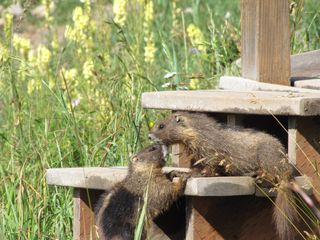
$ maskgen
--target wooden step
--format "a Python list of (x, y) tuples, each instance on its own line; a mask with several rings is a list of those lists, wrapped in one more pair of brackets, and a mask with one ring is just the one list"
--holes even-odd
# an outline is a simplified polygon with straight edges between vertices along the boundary
[(313, 116), (320, 115), (320, 93), (302, 92), (297, 93), (282, 91), (275, 92), (267, 91), (246, 91), (224, 90), (199, 90), (195, 91), (170, 91), (152, 92), (142, 93), (142, 104), (144, 108), (159, 109), (180, 110), (210, 112), (217, 112), (241, 114), (259, 114), (268, 115), (272, 114), (276, 115), (309, 116)]
[(249, 79), (241, 78), (243, 77), (226, 76), (222, 76), (219, 80), (217, 88), (225, 90), (244, 91), (267, 91), (278, 92), (305, 93), (312, 93), (320, 95), (320, 91), (316, 89), (320, 89), (320, 79), (296, 80), (293, 81), (294, 87), (275, 84), (266, 83), (254, 81)]
[[(112, 167), (108, 168), (96, 167), (88, 167), (86, 168), (59, 168), (47, 169), (46, 176), (47, 184), (52, 185), (80, 188), (107, 190), (111, 188), (116, 183), (124, 179), (127, 173), (127, 167)], [(258, 196), (272, 196), (275, 194), (264, 189), (264, 193), (261, 193), (260, 188), (256, 186), (254, 179), (250, 177), (238, 176), (240, 177), (212, 177), (190, 178), (187, 183), (185, 191), (185, 195), (192, 196), (229, 196), (252, 195), (256, 194)], [(310, 181), (305, 177), (296, 177), (296, 181), (308, 194), (312, 194), (312, 188), (309, 183)], [(163, 172), (169, 172), (173, 170), (177, 170), (185, 172), (189, 172), (189, 168), (179, 168), (165, 167)]]

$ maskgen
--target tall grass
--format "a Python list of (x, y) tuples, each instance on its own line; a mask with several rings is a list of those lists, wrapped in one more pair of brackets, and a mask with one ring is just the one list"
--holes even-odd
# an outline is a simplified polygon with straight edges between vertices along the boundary
[[(54, 9), (50, 1), (44, 1), (47, 13), (40, 21), (29, 14), (36, 4), (30, 1), (20, 1), (26, 12), (21, 17), (13, 19), (13, 25), (7, 20), (0, 36), (0, 173), (0, 239), (72, 239), (72, 194), (70, 189), (47, 186), (44, 177), (45, 169), (57, 167), (102, 166), (125, 165), (129, 155), (133, 154), (145, 144), (148, 129), (161, 113), (143, 110), (140, 103), (141, 92), (147, 91), (213, 88), (220, 75), (227, 74), (239, 75), (239, 71), (233, 62), (239, 57), (240, 45), (239, 9), (237, 0), (229, 0), (203, 1), (199, 0), (177, 1), (167, 1), (153, 0), (154, 8), (153, 19), (146, 24), (145, 4), (149, 1), (128, 1), (125, 11), (126, 19), (125, 24), (113, 21), (112, 2), (97, 0), (91, 4), (74, 1), (54, 1)], [(320, 6), (318, 0), (306, 0), (303, 11), (292, 16), (293, 25), (292, 50), (297, 52), (319, 48), (320, 19), (318, 10)], [(66, 24), (75, 31), (67, 39), (63, 36)], [(28, 32), (31, 30), (41, 29), (40, 33), (46, 36), (36, 37)], [(83, 12), (73, 21), (72, 17), (76, 6)], [(18, 41), (14, 34), (33, 40), (29, 47), (26, 39)], [(150, 32), (154, 35), (154, 45), (146, 38)], [(152, 55), (152, 49), (146, 52), (147, 43), (157, 51)], [(13, 2), (7, 0), (2, 4), (6, 7)], [(146, 61), (146, 53), (150, 55), (152, 61)]]

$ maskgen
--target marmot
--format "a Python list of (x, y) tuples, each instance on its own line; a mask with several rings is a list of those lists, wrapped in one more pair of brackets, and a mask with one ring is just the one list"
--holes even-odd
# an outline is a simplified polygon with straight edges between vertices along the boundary
[(293, 239), (293, 231), (288, 219), (292, 222), (297, 221), (297, 211), (292, 207), (293, 193), (286, 187), (292, 177), (293, 171), (293, 167), (289, 164), (285, 153), (285, 149), (278, 139), (266, 133), (252, 129), (237, 127), (230, 127), (224, 124), (219, 123), (213, 118), (203, 113), (176, 112), (155, 124), (153, 128), (150, 130), (149, 137), (154, 140), (166, 145), (177, 144), (184, 144), (192, 166), (196, 163), (198, 169), (208, 176), (222, 175), (239, 176), (250, 176), (260, 178), (270, 183), (274, 186), (279, 185), (274, 211), (274, 218), (278, 234), (281, 239)]
[[(128, 240), (134, 239), (135, 227), (137, 226), (140, 212), (144, 204), (144, 194), (148, 188), (148, 198), (146, 215), (147, 223), (168, 209), (178, 197), (183, 194), (186, 183), (186, 179), (181, 178), (176, 182), (171, 182), (162, 171), (162, 168), (165, 164), (166, 147), (163, 145), (155, 144), (145, 148), (133, 157), (130, 162), (127, 175), (125, 179), (114, 186), (110, 192), (101, 197), (95, 210), (96, 216), (96, 226), (97, 224), (100, 239), (107, 239)], [(144, 224), (142, 238), (145, 239), (147, 235), (147, 230), (148, 224)]]

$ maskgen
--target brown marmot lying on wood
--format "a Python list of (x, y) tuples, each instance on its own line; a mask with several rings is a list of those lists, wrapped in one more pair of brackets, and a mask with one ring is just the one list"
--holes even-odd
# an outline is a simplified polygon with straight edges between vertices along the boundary
[(287, 185), (292, 178), (293, 168), (288, 162), (285, 152), (285, 149), (278, 139), (266, 133), (252, 129), (237, 127), (232, 127), (219, 123), (213, 118), (203, 113), (199, 113), (177, 112), (156, 123), (150, 132), (149, 137), (154, 140), (166, 145), (177, 144), (184, 144), (186, 148), (186, 154), (189, 159), (194, 172), (207, 176), (227, 175), (232, 176), (250, 176), (259, 178), (270, 183), (274, 186), (278, 186), (278, 192), (275, 203), (278, 206), (274, 208), (274, 219), (279, 237), (284, 240), (293, 239), (294, 232), (288, 219), (293, 223), (297, 218), (297, 211), (292, 205), (293, 197), (293, 193), (288, 189)]
[(155, 144), (147, 147), (134, 156), (130, 162), (127, 175), (125, 179), (114, 186), (111, 191), (102, 196), (95, 210), (96, 218), (96, 224), (98, 228), (100, 239), (108, 240), (110, 239), (125, 240), (134, 239), (135, 228), (136, 228), (141, 210), (144, 205), (144, 196), (148, 188), (148, 199), (146, 211), (146, 215), (147, 223), (144, 224), (142, 239), (147, 238), (147, 228), (151, 220), (165, 211), (183, 194), (186, 183), (186, 179), (181, 178), (176, 182), (171, 182), (161, 170), (165, 164), (166, 146)]

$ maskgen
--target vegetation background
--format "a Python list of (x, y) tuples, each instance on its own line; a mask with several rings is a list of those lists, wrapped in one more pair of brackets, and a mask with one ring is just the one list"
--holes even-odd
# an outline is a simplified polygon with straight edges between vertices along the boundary
[[(175, 89), (205, 89), (214, 87), (217, 79), (224, 74), (241, 75), (235, 61), (240, 57), (239, 0), (175, 0), (171, 1), (155, 0), (116, 0), (112, 1), (94, 0), (53, 0), (0, 0), (0, 7), (0, 196), (0, 239), (72, 239), (72, 189), (49, 187), (45, 180), (45, 168), (125, 165), (129, 156), (147, 144), (147, 132), (161, 113), (141, 109), (140, 98), (142, 92)], [(292, 54), (320, 48), (320, 0), (296, 0), (291, 2), (291, 38)]]

